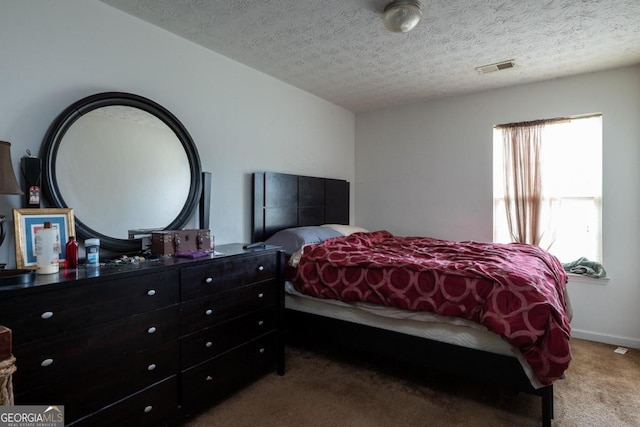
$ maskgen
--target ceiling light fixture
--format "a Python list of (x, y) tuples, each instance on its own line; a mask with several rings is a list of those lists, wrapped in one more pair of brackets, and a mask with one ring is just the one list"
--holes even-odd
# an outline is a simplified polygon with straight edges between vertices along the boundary
[(382, 15), (383, 23), (387, 29), (393, 32), (407, 32), (413, 29), (419, 22), (422, 16), (421, 2), (413, 0), (395, 0), (386, 5)]

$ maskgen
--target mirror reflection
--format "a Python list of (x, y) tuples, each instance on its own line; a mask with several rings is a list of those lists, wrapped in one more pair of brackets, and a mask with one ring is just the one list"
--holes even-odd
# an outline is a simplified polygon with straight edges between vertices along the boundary
[(67, 131), (59, 146), (55, 164), (56, 176), (61, 195), (77, 217), (92, 225), (97, 232), (117, 238), (127, 239), (129, 229), (163, 228), (177, 217), (187, 200), (191, 183), (190, 166), (186, 153), (175, 133), (162, 121), (148, 112), (133, 107), (117, 105), (98, 108), (82, 116)]

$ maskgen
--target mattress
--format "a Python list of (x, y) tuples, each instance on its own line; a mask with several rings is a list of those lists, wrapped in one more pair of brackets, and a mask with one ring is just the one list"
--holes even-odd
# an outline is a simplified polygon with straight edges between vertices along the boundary
[(294, 289), (293, 284), (287, 281), (285, 285), (285, 308), (288, 309), (382, 329), (454, 345), (507, 356), (516, 357), (520, 362), (533, 387), (538, 388), (543, 386), (534, 376), (530, 367), (522, 357), (519, 351), (498, 335), (490, 331), (483, 326), (468, 320), (460, 318), (444, 316), (426, 312), (416, 312), (362, 302), (349, 303), (337, 300), (315, 298), (301, 293)]

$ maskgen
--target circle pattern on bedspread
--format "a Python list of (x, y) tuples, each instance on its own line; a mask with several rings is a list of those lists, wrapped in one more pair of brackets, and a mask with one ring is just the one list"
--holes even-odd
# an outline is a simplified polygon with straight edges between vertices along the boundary
[(452, 301), (461, 301), (465, 299), (471, 293), (471, 289), (467, 287), (468, 283), (462, 277), (461, 280), (443, 280), (441, 287), (441, 291), (443, 295), (447, 300)]
[(390, 289), (391, 293), (395, 294), (398, 293), (403, 293), (407, 292), (411, 288), (413, 288), (412, 284), (416, 282), (415, 277), (417, 273), (406, 269), (394, 268), (384, 272), (384, 278)]

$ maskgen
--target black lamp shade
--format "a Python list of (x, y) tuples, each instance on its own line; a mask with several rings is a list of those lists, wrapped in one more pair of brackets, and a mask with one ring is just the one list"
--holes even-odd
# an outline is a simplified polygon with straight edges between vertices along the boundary
[(0, 194), (10, 194), (21, 195), (23, 194), (16, 179), (12, 164), (10, 151), (11, 143), (4, 141), (0, 141)]

